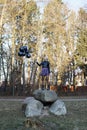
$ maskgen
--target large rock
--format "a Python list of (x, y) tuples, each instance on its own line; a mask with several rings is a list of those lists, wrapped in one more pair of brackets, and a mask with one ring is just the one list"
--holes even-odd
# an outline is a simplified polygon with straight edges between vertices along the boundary
[(65, 105), (63, 101), (59, 100), (58, 100), (54, 102), (51, 106), (49, 110), (50, 112), (56, 115), (65, 115), (67, 113)]
[(24, 99), (23, 104), (27, 104), (33, 100), (34, 100), (34, 97), (28, 97)]
[(33, 99), (29, 100), (29, 102), (27, 104), (25, 112), (25, 116), (27, 117), (40, 116), (42, 112), (43, 106), (43, 104), (39, 101), (35, 99), (31, 98)]
[(27, 99), (26, 97), (22, 103), (22, 111), (25, 112), (26, 107), (28, 103), (32, 102), (33, 99), (34, 101), (34, 97), (27, 97)]
[(35, 90), (34, 93), (33, 93), (35, 98), (40, 101), (45, 102), (53, 102), (57, 100), (58, 98), (56, 92), (48, 90)]

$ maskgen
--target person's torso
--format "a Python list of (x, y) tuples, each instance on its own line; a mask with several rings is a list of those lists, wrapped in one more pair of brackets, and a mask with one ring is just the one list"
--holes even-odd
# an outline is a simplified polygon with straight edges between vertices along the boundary
[(49, 66), (49, 62), (47, 61), (43, 61), (42, 64), (42, 68), (48, 68)]

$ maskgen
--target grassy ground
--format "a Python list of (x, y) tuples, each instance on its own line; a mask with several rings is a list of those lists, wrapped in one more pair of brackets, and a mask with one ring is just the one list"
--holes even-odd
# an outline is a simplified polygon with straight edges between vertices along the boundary
[(7, 101), (0, 101), (0, 130), (87, 130), (87, 101), (75, 101), (69, 102), (71, 101), (66, 101), (65, 104), (67, 108), (67, 114), (64, 116), (55, 116), (50, 114), (49, 116), (39, 117), (35, 118), (31, 118), (31, 120), (38, 121), (39, 123), (40, 124), (36, 126), (38, 127), (31, 127), (31, 128), (25, 125), (26, 119), (26, 118), (23, 113), (21, 109), (22, 107), (22, 103), (20, 102), (13, 101), (15, 102)]

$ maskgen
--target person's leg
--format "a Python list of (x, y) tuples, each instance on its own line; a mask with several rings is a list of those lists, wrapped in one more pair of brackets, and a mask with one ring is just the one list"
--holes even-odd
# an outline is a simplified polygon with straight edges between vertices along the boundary
[(48, 77), (47, 75), (45, 81), (46, 79), (45, 83), (46, 81), (46, 89), (49, 89), (49, 75)]
[(42, 89), (44, 89), (44, 78), (45, 77), (41, 76), (39, 78), (39, 87), (40, 91)]
[(41, 75), (40, 77), (39, 75), (39, 89), (41, 89), (42, 79)]
[(45, 77), (43, 75), (42, 78), (41, 88), (44, 89), (45, 85), (44, 80)]

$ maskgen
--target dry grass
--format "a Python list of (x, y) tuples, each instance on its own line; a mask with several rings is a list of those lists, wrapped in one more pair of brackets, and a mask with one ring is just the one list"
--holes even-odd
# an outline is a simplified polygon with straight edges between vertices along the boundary
[(68, 103), (66, 100), (65, 104), (67, 108), (67, 115), (63, 116), (55, 116), (50, 114), (49, 116), (40, 117), (36, 118), (31, 118), (31, 120), (36, 121), (38, 121), (41, 126), (39, 128), (39, 124), (38, 127), (26, 127), (25, 123), (26, 119), (26, 118), (22, 112), (21, 107), (22, 107), (22, 103), (17, 101), (18, 102), (14, 101), (15, 102), (7, 101), (0, 101), (0, 130), (87, 130), (87, 101), (71, 101), (73, 102), (68, 101)]

